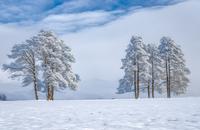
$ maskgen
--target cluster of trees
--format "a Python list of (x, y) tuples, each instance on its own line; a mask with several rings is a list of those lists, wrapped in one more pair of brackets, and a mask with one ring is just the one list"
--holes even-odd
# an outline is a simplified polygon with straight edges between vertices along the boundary
[[(155, 91), (161, 93), (167, 91), (167, 97), (170, 98), (172, 93), (177, 95), (185, 92), (189, 82), (188, 75), (190, 72), (186, 66), (183, 53), (181, 49), (171, 38), (167, 37), (163, 37), (160, 41), (160, 45), (158, 46), (151, 44), (145, 45), (141, 37), (133, 36), (131, 39), (127, 49), (126, 50), (126, 55), (124, 59), (122, 59), (122, 65), (121, 69), (123, 69), (125, 73), (124, 77), (119, 80), (118, 94), (130, 92), (134, 92), (135, 99), (139, 98), (141, 91), (146, 91), (149, 97), (155, 98)], [(75, 61), (75, 59), (71, 53), (71, 49), (65, 45), (63, 41), (57, 38), (53, 32), (41, 30), (37, 35), (27, 40), (23, 43), (14, 45), (11, 52), (8, 56), (11, 61), (11, 63), (3, 65), (3, 70), (10, 72), (11, 78), (16, 79), (22, 79), (23, 86), (28, 86), (31, 84), (33, 84), (35, 99), (38, 100), (38, 92), (42, 92), (46, 93), (47, 100), (54, 100), (54, 91), (61, 89), (69, 88), (75, 91), (78, 86), (78, 82), (80, 81), (80, 76), (72, 72), (72, 65)]]
[(172, 93), (176, 95), (180, 94), (185, 93), (187, 87), (189, 82), (188, 75), (190, 72), (186, 66), (183, 53), (180, 47), (169, 37), (165, 37), (161, 38), (159, 47), (153, 44), (145, 45), (142, 38), (134, 35), (131, 39), (127, 49), (126, 50), (126, 55), (124, 59), (122, 59), (122, 65), (121, 69), (123, 69), (125, 73), (124, 77), (121, 79), (119, 81), (118, 93), (123, 94), (121, 93), (132, 92), (132, 90), (135, 94), (134, 96), (136, 99), (139, 98), (141, 91), (147, 91), (148, 97), (154, 98), (155, 90), (161, 93), (166, 91), (168, 99), (170, 98)]
[(38, 100), (38, 91), (46, 93), (47, 100), (54, 100), (54, 91), (60, 89), (70, 88), (70, 89), (74, 90), (78, 87), (78, 83), (80, 79), (77, 74), (73, 73), (71, 64), (75, 62), (75, 59), (71, 53), (71, 49), (65, 45), (63, 41), (57, 38), (52, 32), (48, 31), (41, 30), (37, 35), (27, 40), (21, 44), (17, 44), (12, 48), (11, 52), (8, 56), (11, 60), (11, 64), (4, 64), (3, 69), (10, 72), (12, 78), (17, 79), (22, 79), (23, 86), (27, 86), (33, 84), (35, 99)]

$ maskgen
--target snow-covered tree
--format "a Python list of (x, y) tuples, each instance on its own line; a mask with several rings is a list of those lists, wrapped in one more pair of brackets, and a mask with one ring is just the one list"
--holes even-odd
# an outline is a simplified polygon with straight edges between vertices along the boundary
[(38, 99), (37, 91), (47, 92), (47, 100), (53, 100), (54, 96), (54, 90), (68, 88), (75, 90), (78, 86), (78, 82), (80, 79), (78, 75), (73, 73), (71, 64), (75, 62), (75, 59), (71, 53), (71, 49), (65, 45), (63, 41), (57, 38), (52, 32), (48, 31), (40, 31), (39, 34), (33, 37), (22, 44), (17, 44), (13, 47), (10, 55), (7, 56), (13, 61), (9, 64), (2, 65), (4, 70), (8, 70), (11, 74), (11, 78), (23, 78), (23, 86), (27, 86), (32, 83), (34, 84), (35, 98)]
[(165, 72), (164, 70), (165, 75), (164, 78), (166, 79), (165, 81), (167, 89), (167, 97), (170, 98), (171, 96), (171, 92), (173, 92), (175, 94), (180, 94), (185, 92), (189, 82), (189, 80), (187, 76), (190, 72), (188, 68), (186, 66), (184, 58), (184, 54), (183, 54), (181, 49), (180, 46), (176, 45), (174, 41), (169, 37), (164, 37), (160, 40), (160, 44), (159, 48), (160, 54), (163, 59), (165, 63), (164, 64)]
[[(126, 56), (123, 60), (122, 58), (122, 68), (120, 69), (124, 69), (125, 74), (124, 78), (120, 80), (120, 84), (118, 89), (119, 93), (123, 93), (133, 91), (134, 89), (135, 94), (135, 98), (139, 98), (139, 94), (141, 89), (140, 84), (143, 84), (143, 86), (146, 82), (146, 75), (148, 63), (148, 54), (145, 50), (144, 44), (141, 37), (135, 36), (134, 35), (131, 39), (127, 49), (126, 50)], [(133, 87), (134, 85), (134, 88), (130, 88)]]
[(18, 78), (22, 78), (22, 82), (23, 86), (27, 86), (33, 83), (34, 89), (35, 99), (38, 100), (38, 92), (37, 94), (38, 88), (38, 83), (37, 85), (38, 79), (38, 66), (36, 62), (36, 52), (32, 39), (29, 40), (22, 44), (17, 44), (12, 48), (11, 52), (12, 53), (7, 56), (13, 61), (9, 64), (4, 64), (3, 67), (4, 70), (8, 70), (10, 72), (11, 76), (11, 78), (15, 79)]
[(42, 29), (36, 37), (34, 37), (34, 40), (37, 41), (37, 46), (38, 57), (41, 61), (43, 70), (43, 77), (45, 81), (45, 85), (47, 89), (47, 99), (49, 100), (53, 100), (54, 96), (54, 90), (60, 88), (62, 89), (68, 87), (74, 90), (78, 87), (79, 76), (78, 75), (73, 73), (71, 64), (75, 62), (75, 59), (71, 53), (71, 49), (67, 46), (65, 45), (63, 41), (57, 38), (52, 32), (48, 31), (43, 31)]
[[(161, 81), (161, 80), (160, 76), (161, 78), (162, 68), (163, 70), (162, 65), (162, 60), (159, 54), (159, 52), (158, 47), (154, 44), (148, 44), (146, 47), (146, 51), (147, 51), (149, 55), (147, 56), (149, 56), (148, 60), (149, 64), (148, 65), (149, 69), (148, 67), (148, 72), (150, 76), (149, 75), (148, 88), (148, 92), (149, 94), (150, 92), (150, 85), (151, 87), (152, 98), (154, 98), (155, 88), (155, 86), (157, 90), (158, 89), (160, 85)], [(148, 93), (148, 97), (150, 97), (150, 96)]]
[(175, 94), (180, 94), (185, 92), (189, 82), (189, 80), (187, 76), (190, 72), (186, 66), (183, 53), (180, 46), (176, 45), (172, 39), (168, 37), (163, 37), (160, 41), (159, 47), (153, 44), (149, 44), (147, 45), (143, 44), (142, 37), (133, 36), (126, 50), (126, 57), (122, 61), (122, 68), (125, 73), (124, 77), (119, 81), (118, 93), (124, 93), (134, 91), (135, 93), (135, 98), (138, 98), (140, 90), (146, 90), (147, 87), (148, 97), (150, 98), (150, 94), (151, 92), (153, 99), (154, 97), (155, 90), (158, 90), (158, 92), (163, 92), (163, 83), (166, 83), (167, 97), (171, 97), (171, 91)]

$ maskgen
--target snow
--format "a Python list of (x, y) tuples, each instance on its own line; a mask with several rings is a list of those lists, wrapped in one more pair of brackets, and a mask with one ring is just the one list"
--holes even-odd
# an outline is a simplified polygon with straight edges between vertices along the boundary
[(161, 98), (159, 99), (141, 99), (137, 100), (131, 99), (100, 100), (59, 100), (51, 102), (43, 101), (14, 101), (0, 102), (0, 130), (24, 130), (22, 129), (31, 130), (200, 130), (200, 98), (179, 98), (167, 99)]

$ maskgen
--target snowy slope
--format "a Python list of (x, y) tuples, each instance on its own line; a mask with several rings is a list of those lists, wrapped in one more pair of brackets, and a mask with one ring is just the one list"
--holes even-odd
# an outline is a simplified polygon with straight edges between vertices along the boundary
[(173, 99), (154, 99), (124, 100), (120, 99), (112, 100), (69, 100), (67, 101), (63, 100), (51, 102), (43, 101), (20, 101), (0, 102), (0, 130), (200, 130), (200, 98), (175, 98)]

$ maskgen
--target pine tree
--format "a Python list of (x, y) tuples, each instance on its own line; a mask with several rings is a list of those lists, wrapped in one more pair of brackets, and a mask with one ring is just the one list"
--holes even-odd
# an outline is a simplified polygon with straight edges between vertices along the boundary
[(54, 98), (54, 93), (55, 89), (61, 88), (62, 89), (68, 87), (74, 90), (78, 87), (79, 76), (78, 75), (73, 73), (72, 70), (71, 64), (75, 62), (75, 59), (71, 53), (71, 49), (67, 46), (65, 45), (63, 41), (58, 39), (52, 32), (48, 31), (43, 31), (43, 30), (39, 32), (39, 33), (34, 39), (39, 42), (37, 42), (37, 44), (39, 57), (40, 61), (41, 59), (43, 71), (43, 76), (45, 81), (45, 85), (47, 89), (47, 100), (53, 100)]
[(155, 86), (157, 90), (158, 89), (161, 81), (161, 80), (160, 76), (161, 78), (162, 68), (162, 60), (159, 54), (159, 51), (156, 45), (152, 44), (148, 44), (146, 47), (146, 51), (147, 51), (149, 55), (147, 56), (149, 56), (148, 59), (149, 65), (148, 63), (149, 68), (149, 72), (148, 72), (150, 76), (149, 77), (149, 86), (148, 84), (149, 88), (151, 83), (151, 90), (152, 98), (156, 97), (155, 96)]
[(62, 89), (69, 88), (75, 91), (78, 86), (78, 83), (80, 79), (78, 75), (73, 73), (71, 64), (75, 62), (75, 59), (71, 53), (71, 49), (65, 45), (63, 41), (58, 39), (51, 31), (45, 31), (41, 30), (38, 35), (34, 36), (22, 44), (18, 44), (13, 47), (11, 53), (8, 57), (14, 61), (9, 64), (5, 64), (3, 67), (4, 70), (8, 70), (11, 74), (11, 78), (17, 78), (19, 77), (23, 79), (23, 86), (27, 86), (33, 82), (35, 95), (36, 100), (38, 100), (38, 91), (47, 92), (47, 100), (54, 100), (54, 91), (58, 89)]
[(173, 92), (175, 94), (180, 94), (185, 92), (189, 82), (189, 80), (187, 76), (190, 72), (188, 68), (186, 66), (184, 58), (183, 59), (184, 55), (181, 50), (180, 46), (176, 45), (174, 41), (171, 38), (167, 37), (163, 37), (160, 41), (160, 43), (159, 50), (162, 57), (165, 62), (165, 76), (164, 76), (166, 80), (167, 96), (169, 99), (171, 96), (171, 92)]
[(21, 78), (22, 78), (22, 82), (23, 86), (27, 86), (33, 83), (34, 89), (35, 99), (38, 100), (38, 66), (36, 62), (36, 51), (34, 46), (33, 45), (33, 41), (31, 38), (29, 41), (28, 39), (25, 43), (21, 44), (17, 44), (12, 48), (11, 52), (12, 53), (7, 56), (14, 61), (9, 64), (4, 64), (3, 67), (4, 70), (8, 70), (10, 72), (11, 76), (12, 79)]
[[(135, 94), (135, 98), (139, 98), (140, 90), (141, 90), (140, 85), (141, 84), (146, 82), (145, 79), (146, 79), (145, 75), (147, 67), (147, 59), (148, 57), (144, 47), (144, 44), (141, 37), (135, 36), (134, 35), (131, 39), (130, 44), (129, 44), (127, 49), (126, 50), (126, 56), (123, 60), (122, 58), (122, 64), (123, 64), (121, 69), (124, 69), (125, 74), (124, 78), (120, 80), (120, 84), (118, 89), (119, 93), (123, 93), (127, 92), (132, 91), (134, 90)], [(130, 88), (134, 86), (134, 89)]]

